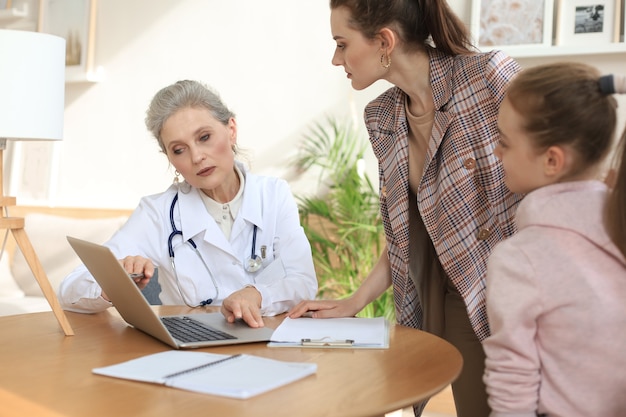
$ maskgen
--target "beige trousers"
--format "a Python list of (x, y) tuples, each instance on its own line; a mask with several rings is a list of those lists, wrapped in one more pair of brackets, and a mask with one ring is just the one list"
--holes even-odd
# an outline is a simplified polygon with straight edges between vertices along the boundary
[[(483, 379), (485, 356), (481, 343), (471, 326), (464, 301), (442, 267), (417, 209), (416, 196), (410, 192), (409, 223), (411, 260), (410, 258), (409, 274), (415, 284), (423, 313), (423, 330), (434, 334), (448, 341), (460, 351), (464, 362), (461, 374), (452, 385), (452, 390), (458, 417), (488, 417), (490, 409), (487, 403), (487, 396)], [(415, 406), (417, 412), (421, 407)]]

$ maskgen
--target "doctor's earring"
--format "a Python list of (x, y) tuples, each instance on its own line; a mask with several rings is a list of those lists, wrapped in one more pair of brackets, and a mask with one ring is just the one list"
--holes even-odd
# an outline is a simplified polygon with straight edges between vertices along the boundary
[(181, 174), (176, 169), (175, 171), (175, 176), (173, 180), (173, 184), (177, 185), (179, 191), (185, 194), (190, 193), (188, 192), (191, 190), (191, 186), (183, 177), (181, 182)]

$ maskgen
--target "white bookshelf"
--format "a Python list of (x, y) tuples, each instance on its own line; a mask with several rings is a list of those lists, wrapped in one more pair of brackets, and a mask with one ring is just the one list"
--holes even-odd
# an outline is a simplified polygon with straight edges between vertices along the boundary
[(29, 16), (28, 4), (24, 3), (21, 8), (16, 8), (0, 9), (0, 27), (5, 27), (12, 24), (28, 18)]
[[(552, 46), (504, 46), (498, 47), (514, 58), (533, 58), (548, 57), (569, 56), (588, 55), (611, 54), (622, 54), (626, 53), (626, 43), (621, 42), (598, 45), (574, 45)], [(483, 48), (483, 51), (488, 50)]]

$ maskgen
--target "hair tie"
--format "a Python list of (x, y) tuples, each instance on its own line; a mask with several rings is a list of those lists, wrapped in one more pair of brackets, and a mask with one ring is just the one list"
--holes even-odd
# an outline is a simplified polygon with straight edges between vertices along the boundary
[(607, 95), (615, 94), (616, 93), (615, 88), (614, 78), (612, 74), (608, 75), (605, 75), (600, 77), (598, 83), (599, 81), (599, 85), (600, 91), (601, 93)]
[(614, 75), (613, 80), (614, 89), (617, 94), (626, 94), (626, 76), (624, 75)]

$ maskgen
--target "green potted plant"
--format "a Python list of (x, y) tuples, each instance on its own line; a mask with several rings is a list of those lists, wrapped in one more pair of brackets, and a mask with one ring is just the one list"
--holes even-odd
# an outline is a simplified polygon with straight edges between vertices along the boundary
[[(378, 193), (365, 173), (363, 155), (369, 144), (365, 136), (348, 123), (341, 123), (329, 117), (324, 124), (316, 123), (304, 137), (300, 151), (295, 161), (295, 166), (300, 173), (309, 173), (317, 176), (318, 191), (312, 196), (296, 196), (298, 203), (302, 225), (311, 244), (319, 286), (318, 299), (338, 299), (348, 297), (357, 289), (376, 263), (384, 246), (384, 233), (379, 211)], [(359, 317), (372, 317), (383, 316), (393, 321), (395, 316), (392, 291), (389, 289), (359, 313)]]

